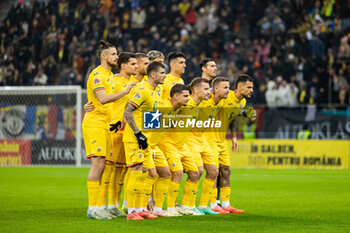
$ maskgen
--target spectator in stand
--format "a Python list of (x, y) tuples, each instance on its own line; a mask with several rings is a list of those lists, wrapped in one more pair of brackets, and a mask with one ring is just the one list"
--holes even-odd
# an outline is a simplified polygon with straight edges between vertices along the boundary
[(48, 78), (46, 74), (45, 75), (43, 67), (39, 66), (37, 74), (34, 77), (34, 85), (46, 85), (47, 83)]
[(267, 90), (265, 94), (266, 102), (266, 103), (269, 108), (273, 108), (277, 107), (277, 100), (278, 94), (276, 82), (272, 80), (270, 80), (267, 84)]
[[(340, 103), (339, 95), (347, 89), (345, 84), (341, 86), (333, 82), (329, 91), (328, 79), (333, 79), (332, 68), (338, 74), (343, 72), (346, 80), (350, 82), (350, 70), (349, 66), (350, 52), (349, 44), (350, 18), (347, 11), (350, 7), (349, 1), (335, 1), (329, 0), (312, 2), (297, 0), (258, 1), (254, 0), (240, 1), (190, 1), (186, 0), (166, 1), (103, 1), (96, 8), (96, 1), (60, 1), (48, 0), (15, 4), (0, 23), (0, 64), (1, 70), (0, 85), (33, 85), (37, 68), (41, 65), (47, 77), (47, 84), (80, 84), (79, 80), (89, 72), (89, 67), (94, 67), (98, 61), (94, 52), (100, 39), (104, 38), (130, 52), (146, 52), (154, 48), (166, 54), (175, 50), (185, 52), (189, 62), (184, 79), (188, 83), (198, 72), (196, 66), (203, 57), (213, 57), (218, 65), (218, 75), (230, 76), (232, 80), (241, 73), (246, 72), (257, 80), (257, 85), (264, 87), (269, 79), (273, 80), (280, 74), (288, 83), (296, 75), (295, 85), (299, 87), (303, 102), (309, 102), (313, 74), (317, 74), (320, 83), (316, 93), (320, 95), (319, 102), (327, 104), (328, 98), (323, 93), (332, 92), (332, 101)], [(300, 88), (304, 79), (306, 83), (305, 89)], [(292, 53), (295, 59), (288, 59)], [(259, 38), (255, 44), (255, 38)]]

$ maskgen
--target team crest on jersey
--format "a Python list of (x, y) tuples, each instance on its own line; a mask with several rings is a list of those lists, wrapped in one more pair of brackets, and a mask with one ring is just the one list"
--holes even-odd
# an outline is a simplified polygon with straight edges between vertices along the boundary
[(138, 93), (137, 92), (134, 96), (135, 99), (140, 99), (141, 97), (142, 96)]
[(100, 84), (100, 79), (99, 78), (95, 78), (94, 81), (95, 86), (96, 84)]
[(142, 152), (138, 153), (138, 157), (141, 158), (142, 158), (142, 153), (140, 153)]
[(174, 169), (176, 164), (175, 163), (175, 162), (172, 162), (171, 165)]
[(97, 151), (100, 152), (101, 152), (101, 147), (97, 147)]

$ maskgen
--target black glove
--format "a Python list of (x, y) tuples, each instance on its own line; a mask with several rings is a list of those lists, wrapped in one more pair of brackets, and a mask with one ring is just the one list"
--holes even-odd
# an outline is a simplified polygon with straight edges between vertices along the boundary
[(122, 123), (120, 122), (122, 121), (118, 121), (118, 122), (114, 124), (110, 124), (110, 126), (111, 126), (109, 130), (112, 131), (116, 130), (115, 131), (115, 133), (117, 133), (119, 125), (120, 127)]
[(138, 141), (139, 147), (139, 148), (144, 150), (148, 147), (146, 135), (145, 137), (141, 132), (141, 131), (136, 134), (135, 135)]

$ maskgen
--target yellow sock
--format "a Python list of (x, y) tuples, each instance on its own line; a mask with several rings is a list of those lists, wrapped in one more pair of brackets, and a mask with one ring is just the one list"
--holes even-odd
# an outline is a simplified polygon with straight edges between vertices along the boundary
[(140, 182), (140, 191), (136, 196), (136, 201), (135, 206), (137, 209), (145, 207), (144, 205), (145, 203), (145, 186), (148, 175), (148, 172), (142, 172), (142, 174)]
[(143, 207), (147, 207), (149, 198), (152, 197), (153, 185), (155, 182), (155, 178), (154, 178), (147, 176), (147, 177), (144, 184), (144, 200)]
[(97, 197), (98, 191), (100, 187), (100, 181), (98, 180), (88, 180), (87, 183), (88, 192), (89, 206), (91, 207), (95, 207), (97, 204)]
[(125, 179), (124, 183), (125, 182), (124, 196), (123, 200), (124, 198), (124, 203), (128, 202), (127, 201), (127, 196), (128, 192), (126, 191), (126, 187), (129, 181), (130, 177), (130, 169), (128, 169), (126, 173)]
[(116, 180), (116, 197), (115, 201), (116, 203), (120, 203), (121, 195), (123, 189), (125, 177), (127, 171), (127, 167), (126, 169), (125, 165), (121, 165), (116, 167), (117, 171)]
[(210, 194), (210, 197), (209, 202), (214, 204), (215, 203), (217, 202), (217, 188), (215, 188), (217, 187), (213, 188)]
[(98, 207), (105, 206), (107, 201), (108, 190), (110, 177), (112, 172), (114, 168), (114, 165), (112, 165), (107, 161), (102, 175), (100, 188), (99, 188), (97, 200), (97, 205)]
[(116, 205), (116, 186), (117, 188), (116, 179), (116, 168), (114, 167), (111, 174), (109, 182), (108, 197), (108, 205)]
[(166, 178), (160, 177), (158, 177), (155, 182), (154, 189), (154, 195), (155, 207), (159, 207), (162, 208), (163, 206), (164, 201), (168, 191), (169, 181), (170, 183), (170, 177)]
[(220, 187), (221, 195), (221, 199), (222, 201), (226, 201), (229, 202), (230, 200), (231, 188), (229, 187), (222, 187), (221, 189)]
[(175, 206), (176, 199), (179, 191), (180, 186), (180, 182), (178, 182), (171, 180), (169, 184), (168, 192), (167, 203), (167, 207), (170, 208), (174, 208)]
[(195, 183), (190, 181), (188, 178), (184, 186), (184, 192), (182, 201), (182, 205), (184, 206), (191, 207), (193, 200), (196, 196), (198, 187), (198, 182)]
[(148, 175), (148, 172), (144, 172), (146, 173), (141, 173), (141, 175), (139, 179), (139, 189), (137, 193), (136, 192), (135, 207), (137, 209), (142, 208), (144, 207), (144, 203), (145, 195), (144, 196), (145, 191), (144, 191), (146, 179)]
[[(204, 207), (208, 206), (208, 202), (210, 197), (210, 194), (214, 188), (214, 186), (215, 180), (210, 180), (212, 179), (205, 178), (202, 187), (202, 192), (200, 200), (200, 206)], [(216, 200), (215, 201), (216, 203)]]
[(101, 180), (100, 188), (98, 192), (97, 202), (97, 206), (101, 207), (106, 205), (108, 193), (109, 185), (110, 181), (109, 181), (114, 168), (114, 166), (111, 162), (107, 161), (102, 175)]
[(133, 171), (129, 170), (129, 179), (127, 184), (126, 182), (126, 191), (128, 200), (128, 208), (130, 209), (135, 208), (136, 201), (136, 197), (141, 190), (140, 188), (141, 184), (140, 182), (142, 179), (142, 171)]

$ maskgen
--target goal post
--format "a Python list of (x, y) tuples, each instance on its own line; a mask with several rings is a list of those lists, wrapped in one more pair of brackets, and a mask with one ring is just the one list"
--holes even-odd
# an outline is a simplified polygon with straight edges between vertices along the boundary
[(21, 86), (13, 87), (5, 86), (7, 87), (0, 87), (0, 166), (13, 165), (70, 165), (81, 166), (85, 164), (89, 164), (83, 155), (85, 152), (82, 141), (81, 127), (83, 114), (83, 104), (87, 102), (86, 91), (79, 86), (35, 86), (25, 87)]

